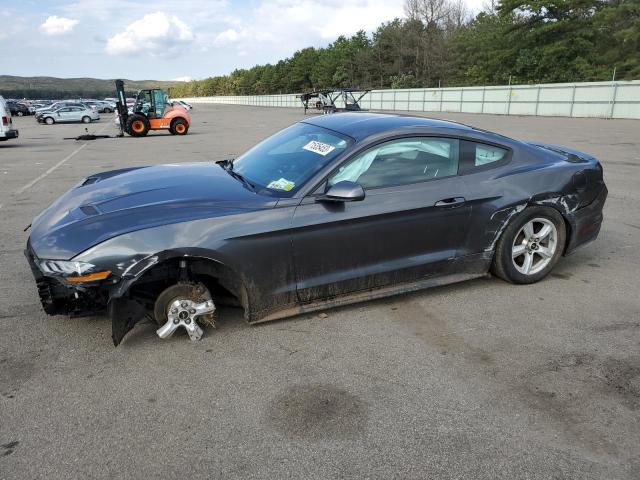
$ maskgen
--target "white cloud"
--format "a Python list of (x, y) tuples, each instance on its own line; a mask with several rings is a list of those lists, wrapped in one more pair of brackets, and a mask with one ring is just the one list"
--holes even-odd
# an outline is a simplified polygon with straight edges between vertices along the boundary
[(230, 43), (233, 43), (238, 40), (240, 35), (234, 28), (230, 28), (220, 33), (215, 37), (214, 42), (215, 45), (222, 45)]
[(278, 52), (277, 55), (290, 54), (298, 49), (310, 46), (323, 46), (334, 40), (340, 35), (350, 36), (360, 30), (372, 32), (382, 23), (404, 15), (403, 6), (405, 0), (262, 0), (254, 8), (250, 15), (236, 16), (229, 23), (230, 28), (222, 31), (208, 41), (215, 47), (234, 44), (239, 52), (259, 53)]
[(162, 12), (148, 14), (132, 23), (122, 32), (115, 35), (108, 39), (105, 49), (109, 55), (132, 54), (147, 52), (156, 55), (169, 56), (177, 52), (180, 48), (194, 40), (194, 35), (188, 25), (174, 15), (170, 16)]
[(172, 81), (185, 82), (190, 82), (194, 80), (194, 78), (190, 76), (182, 76), (175, 78), (171, 79)]
[(47, 35), (58, 35), (63, 34), (69, 32), (79, 23), (78, 20), (68, 18), (64, 17), (60, 17), (53, 15), (55, 16), (50, 16), (39, 26), (39, 30), (43, 33)]

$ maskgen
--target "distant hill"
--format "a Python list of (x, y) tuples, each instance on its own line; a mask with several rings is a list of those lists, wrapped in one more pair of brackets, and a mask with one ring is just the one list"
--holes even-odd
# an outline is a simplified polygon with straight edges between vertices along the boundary
[[(35, 77), (27, 77), (0, 75), (0, 95), (6, 98), (51, 99), (80, 98), (95, 98), (116, 97), (114, 79), (77, 78)], [(139, 89), (152, 88), (167, 88), (181, 84), (181, 82), (171, 81), (142, 80), (138, 81), (124, 79), (127, 95), (134, 95)]]

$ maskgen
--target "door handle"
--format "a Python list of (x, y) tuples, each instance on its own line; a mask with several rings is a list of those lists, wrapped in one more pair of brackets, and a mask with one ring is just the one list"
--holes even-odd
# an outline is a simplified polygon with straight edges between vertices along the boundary
[(463, 197), (452, 197), (450, 198), (444, 199), (439, 201), (435, 203), (435, 207), (442, 207), (446, 208), (447, 207), (452, 208), (462, 206), (465, 202), (465, 198)]

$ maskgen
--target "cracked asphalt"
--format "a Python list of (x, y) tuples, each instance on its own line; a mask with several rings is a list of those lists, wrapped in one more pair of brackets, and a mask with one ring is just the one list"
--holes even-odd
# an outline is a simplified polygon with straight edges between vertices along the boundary
[[(193, 344), (183, 334), (160, 342), (151, 323), (141, 322), (117, 349), (111, 345), (109, 320), (97, 317), (74, 319), (44, 315), (23, 252), (29, 221), (58, 196), (90, 173), (133, 165), (214, 160), (233, 157), (275, 131), (303, 118), (302, 110), (196, 104), (190, 134), (182, 138), (160, 133), (144, 138), (103, 139), (85, 143), (62, 139), (84, 133), (84, 125), (38, 125), (33, 118), (15, 118), (21, 137), (0, 145), (0, 479), (139, 478), (248, 478), (512, 479), (640, 479), (640, 294), (640, 121), (433, 114), (519, 138), (564, 145), (595, 154), (603, 163), (609, 195), (600, 239), (561, 261), (551, 276), (536, 285), (515, 286), (490, 277), (255, 326), (246, 325), (237, 309), (223, 309), (217, 329)], [(115, 133), (110, 114), (88, 128), (91, 133)]]

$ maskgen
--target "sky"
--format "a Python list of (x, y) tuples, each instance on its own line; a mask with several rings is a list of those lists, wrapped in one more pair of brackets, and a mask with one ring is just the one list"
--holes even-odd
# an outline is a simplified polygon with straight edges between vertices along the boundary
[[(39, 76), (182, 80), (197, 79), (229, 73), (236, 68), (246, 68), (257, 64), (272, 63), (292, 55), (295, 51), (308, 46), (324, 47), (341, 35), (350, 35), (361, 29), (372, 33), (381, 23), (404, 15), (403, 0), (159, 0), (0, 0), (0, 74), (27, 76)], [(485, 0), (463, 0), (472, 11), (479, 11)]]

